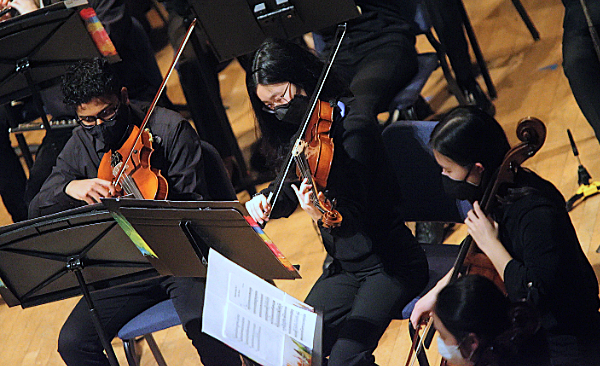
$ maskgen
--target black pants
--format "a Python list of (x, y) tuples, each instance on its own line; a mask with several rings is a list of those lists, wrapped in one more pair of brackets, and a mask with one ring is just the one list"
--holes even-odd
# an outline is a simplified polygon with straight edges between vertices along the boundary
[(368, 108), (369, 114), (375, 115), (388, 110), (391, 101), (410, 81), (418, 70), (417, 55), (412, 38), (408, 37), (404, 40), (398, 39), (395, 43), (375, 48), (368, 44), (359, 45), (342, 49), (345, 53), (339, 55), (334, 64), (334, 69), (349, 83), (350, 89), (359, 103), (363, 106)]
[[(135, 316), (158, 302), (171, 298), (188, 336), (198, 351), (203, 365), (208, 366), (216, 366), (241, 365), (239, 354), (219, 341), (201, 332), (201, 317), (204, 298), (205, 283), (203, 279), (174, 277), (160, 277), (155, 279), (110, 289), (96, 292), (92, 294), (95, 306), (108, 337), (112, 339), (123, 325)], [(90, 318), (89, 311), (85, 300), (81, 299), (72, 312), (63, 326), (59, 335), (58, 348), (60, 355), (68, 366), (109, 365), (98, 336)]]
[[(567, 6), (565, 12), (563, 42), (563, 67), (578, 105), (595, 132), (597, 138), (600, 142), (600, 87), (600, 62), (596, 54), (589, 30), (580, 3), (576, 1)], [(600, 2), (586, 0), (592, 19), (596, 25), (596, 29), (600, 33)]]
[[(373, 352), (377, 346), (379, 340), (392, 320), (408, 302), (418, 295), (427, 282), (427, 265), (424, 261), (422, 268), (413, 278), (404, 278), (390, 275), (380, 266), (371, 269), (353, 273), (342, 271), (329, 270), (317, 280), (306, 299), (306, 303), (322, 311), (324, 315), (323, 344), (323, 356), (329, 356), (327, 366), (351, 366), (374, 365), (375, 360)], [(334, 262), (329, 268), (336, 267)]]
[(432, 23), (442, 45), (444, 46), (456, 77), (457, 82), (461, 88), (471, 89), (476, 82), (469, 53), (468, 44), (464, 32), (461, 12), (459, 6), (458, 0), (427, 0), (427, 5)]

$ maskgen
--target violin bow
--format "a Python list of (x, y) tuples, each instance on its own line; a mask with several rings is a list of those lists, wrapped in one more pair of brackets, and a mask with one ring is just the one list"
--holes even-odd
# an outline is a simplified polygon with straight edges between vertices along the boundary
[[(309, 107), (305, 112), (301, 127), (294, 136), (294, 141), (296, 141), (304, 136), (311, 117), (317, 103), (325, 82), (329, 74), (346, 32), (347, 24), (343, 22), (343, 24), (338, 25), (335, 36), (336, 40), (336, 45), (331, 51), (325, 66), (321, 73), (315, 89), (310, 100)], [(269, 218), (273, 208), (281, 192), (285, 179), (287, 176), (294, 160), (292, 152), (293, 148), (292, 148), (286, 159), (284, 164), (285, 168), (279, 173), (276, 179), (276, 188), (275, 193), (271, 192), (267, 198), (267, 202), (272, 205), (271, 210), (267, 215), (267, 219)]]
[[(167, 82), (175, 68), (176, 65), (197, 23), (197, 19), (193, 19), (189, 26), (185, 36), (181, 43), (169, 68), (147, 112), (140, 127), (138, 135), (133, 145), (134, 147), (140, 139), (147, 123), (156, 106), (159, 99), (166, 86)], [(125, 171), (127, 164), (131, 159), (133, 155), (133, 149), (132, 149), (125, 160), (116, 178), (115, 182), (120, 182), (121, 179)]]

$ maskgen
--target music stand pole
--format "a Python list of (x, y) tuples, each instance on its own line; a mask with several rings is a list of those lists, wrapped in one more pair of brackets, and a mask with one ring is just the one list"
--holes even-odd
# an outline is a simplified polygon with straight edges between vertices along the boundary
[(84, 267), (83, 261), (79, 258), (70, 258), (67, 264), (67, 269), (73, 272), (77, 278), (80, 288), (88, 306), (90, 315), (94, 326), (106, 353), (109, 363), (113, 366), (119, 366), (119, 364), (111, 344), (102, 325), (98, 314), (95, 307), (86, 283), (81, 272)]
[(50, 125), (43, 107), (43, 103), (39, 89), (33, 79), (31, 75), (30, 64), (28, 58), (23, 58), (17, 62), (16, 67), (16, 72), (23, 74), (31, 91), (33, 99), (36, 109), (42, 120), (43, 126), (46, 131), (46, 135), (51, 135), (52, 133)]

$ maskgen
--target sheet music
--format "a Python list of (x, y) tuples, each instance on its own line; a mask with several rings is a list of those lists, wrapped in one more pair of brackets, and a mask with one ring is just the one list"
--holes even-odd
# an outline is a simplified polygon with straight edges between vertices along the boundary
[(209, 256), (208, 273), (203, 318), (203, 331), (218, 339), (263, 365), (281, 366), (290, 365), (310, 365), (312, 347), (314, 339), (317, 316), (310, 307), (242, 268), (211, 249)]

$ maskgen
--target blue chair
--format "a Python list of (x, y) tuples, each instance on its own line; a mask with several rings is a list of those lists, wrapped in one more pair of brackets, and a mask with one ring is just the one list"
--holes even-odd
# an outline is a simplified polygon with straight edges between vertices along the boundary
[(160, 302), (141, 313), (132, 319), (119, 330), (118, 337), (123, 341), (124, 349), (129, 366), (138, 366), (139, 362), (135, 350), (135, 343), (137, 338), (142, 337), (146, 341), (159, 366), (167, 366), (167, 365), (151, 333), (170, 328), (182, 324), (170, 298), (164, 301)]
[(417, 115), (414, 107), (425, 84), (433, 72), (439, 67), (441, 67), (451, 93), (456, 97), (460, 105), (465, 105), (468, 103), (456, 81), (447, 60), (445, 48), (435, 36), (432, 31), (432, 24), (425, 3), (421, 0), (417, 0), (416, 5), (414, 22), (416, 35), (425, 35), (428, 41), (436, 52), (419, 53), (417, 57), (418, 65), (418, 71), (408, 85), (395, 96), (390, 104), (389, 111), (389, 117), (386, 125), (401, 119), (404, 120), (417, 120)]
[[(386, 127), (382, 133), (383, 142), (402, 193), (402, 213), (404, 221), (415, 221), (452, 222), (456, 223), (463, 222), (466, 215), (471, 206), (467, 201), (458, 201), (447, 196), (444, 191), (441, 179), (441, 172), (428, 145), (430, 135), (437, 122), (427, 121), (397, 121)], [(402, 313), (398, 315), (398, 319), (408, 319), (418, 299), (432, 288), (452, 268), (459, 249), (459, 245), (441, 244), (420, 244), (426, 254), (429, 264), (429, 282), (423, 292), (403, 308)], [(421, 366), (427, 366), (428, 362), (425, 354), (421, 353), (418, 358)]]

